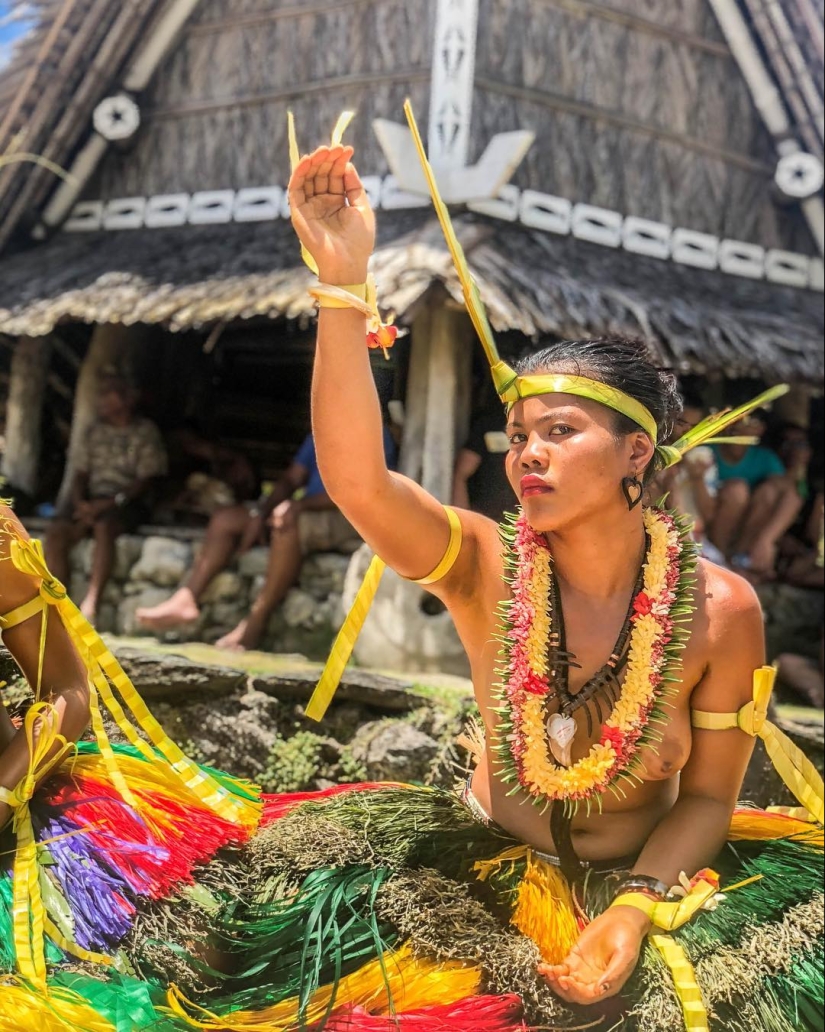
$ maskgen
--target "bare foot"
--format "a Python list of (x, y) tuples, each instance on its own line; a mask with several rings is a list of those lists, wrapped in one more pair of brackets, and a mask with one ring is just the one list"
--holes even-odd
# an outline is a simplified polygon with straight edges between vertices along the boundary
[(245, 651), (246, 647), (244, 640), (248, 621), (244, 619), (230, 632), (216, 641), (215, 645), (217, 648), (229, 651)]
[(263, 634), (268, 615), (259, 618), (253, 611), (248, 618), (243, 619), (230, 633), (224, 636), (215, 643), (217, 648), (234, 651), (243, 651), (256, 649)]
[(82, 615), (94, 626), (96, 618), (97, 601), (95, 597), (87, 595), (81, 603), (79, 608)]
[(199, 618), (200, 611), (194, 596), (189, 588), (181, 588), (166, 601), (156, 606), (149, 608), (141, 608), (136, 611), (136, 618), (140, 624), (151, 630), (160, 631), (167, 630), (183, 624), (193, 622)]

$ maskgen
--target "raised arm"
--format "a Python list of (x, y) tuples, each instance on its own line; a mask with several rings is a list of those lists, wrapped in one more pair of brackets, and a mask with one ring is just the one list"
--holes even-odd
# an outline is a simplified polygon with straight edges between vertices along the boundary
[[(383, 560), (405, 578), (421, 578), (429, 575), (442, 559), (449, 541), (449, 524), (441, 504), (411, 480), (388, 470), (384, 453), (381, 412), (365, 342), (365, 316), (351, 309), (321, 309), (312, 390), (312, 420), (319, 467), (327, 492), (365, 540)], [(321, 283), (347, 287), (365, 283), (375, 237), (375, 220), (359, 176), (351, 163), (352, 147), (321, 148), (300, 161), (289, 185), (292, 220), (299, 238), (318, 263)], [(450, 595), (461, 585), (467, 594), (474, 589), (473, 561), (481, 519), (463, 512), (464, 547), (455, 566), (438, 593)]]

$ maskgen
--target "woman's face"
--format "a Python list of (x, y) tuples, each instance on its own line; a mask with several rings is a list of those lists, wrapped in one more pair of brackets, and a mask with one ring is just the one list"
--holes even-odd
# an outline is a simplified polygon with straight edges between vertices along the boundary
[(596, 402), (564, 394), (548, 394), (520, 401), (510, 413), (506, 430), (510, 445), (506, 463), (508, 477), (531, 526), (539, 532), (557, 531), (596, 514), (601, 516), (615, 506), (626, 506), (621, 489), (621, 479), (635, 473), (640, 476), (652, 457), (653, 444), (642, 431), (617, 438), (615, 431), (615, 418), (611, 410)]

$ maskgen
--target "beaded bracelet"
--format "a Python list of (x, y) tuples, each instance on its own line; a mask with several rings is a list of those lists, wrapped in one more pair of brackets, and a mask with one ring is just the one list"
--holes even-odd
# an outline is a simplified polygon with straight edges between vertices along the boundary
[(627, 894), (640, 894), (659, 902), (665, 901), (671, 892), (664, 883), (657, 879), (647, 876), (630, 874), (619, 882), (614, 899)]

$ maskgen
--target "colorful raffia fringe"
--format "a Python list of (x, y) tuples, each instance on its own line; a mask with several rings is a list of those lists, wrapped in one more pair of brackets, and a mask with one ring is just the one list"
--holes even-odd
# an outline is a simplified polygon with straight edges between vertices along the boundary
[(38, 992), (20, 981), (0, 981), (0, 1032), (75, 1032), (117, 1032), (116, 1027), (79, 995), (62, 988), (52, 988), (48, 994)]
[(453, 1005), (477, 994), (481, 977), (478, 968), (455, 961), (442, 963), (414, 957), (406, 947), (397, 952), (372, 960), (338, 982), (320, 987), (304, 1005), (297, 997), (268, 1008), (253, 1011), (237, 1011), (220, 1015), (184, 1000), (173, 987), (167, 996), (170, 1012), (187, 1023), (189, 1027), (217, 1032), (287, 1032), (328, 1020), (333, 1010), (359, 1007), (376, 1016), (420, 1010), (435, 1003), (441, 1006)]
[(337, 785), (318, 791), (290, 793), (275, 795), (266, 795), (262, 796), (263, 806), (261, 821), (262, 827), (292, 812), (306, 802), (320, 802), (341, 795), (354, 792), (374, 791), (384, 789), (402, 787), (396, 784), (386, 782), (382, 783), (357, 783)]
[(513, 874), (518, 866), (520, 877), (515, 893), (516, 901), (510, 923), (538, 946), (542, 959), (549, 964), (560, 964), (569, 953), (581, 932), (570, 885), (559, 868), (541, 859), (528, 847), (514, 847), (489, 860), (477, 862), (474, 867), (480, 881), (487, 881), (491, 875), (509, 865)]
[(325, 1024), (324, 1032), (469, 1032), (529, 1032), (521, 1017), (522, 1005), (518, 995), (472, 997), (453, 1004), (425, 1007), (419, 1010), (397, 1013), (393, 1016), (372, 1015), (363, 1008), (356, 1008), (334, 1017)]
[(731, 822), (729, 836), (730, 841), (748, 840), (755, 841), (767, 841), (781, 839), (790, 839), (822, 849), (825, 844), (825, 837), (822, 826), (810, 821), (804, 821), (786, 814), (756, 809), (739, 808), (734, 812)]
[(537, 944), (543, 960), (549, 964), (560, 964), (568, 955), (578, 938), (580, 931), (576, 916), (571, 890), (567, 880), (558, 868), (538, 858), (532, 852), (527, 859), (525, 872), (518, 890), (517, 901), (511, 922), (518, 929)]
[[(38, 852), (40, 898), (47, 924), (46, 959), (51, 965), (62, 959), (54, 944), (73, 957), (89, 961), (88, 950), (112, 955), (131, 928), (140, 901), (162, 899), (179, 886), (191, 883), (196, 866), (212, 858), (221, 847), (241, 844), (249, 838), (249, 828), (222, 818), (182, 786), (163, 763), (151, 764), (129, 746), (112, 747), (119, 767), (140, 807), (140, 814), (124, 802), (108, 777), (107, 765), (94, 745), (80, 744), (78, 751), (31, 801), (31, 816)], [(4, 932), (0, 953), (0, 964), (10, 971), (15, 965), (11, 916), (11, 875), (0, 870), (0, 931)], [(215, 773), (227, 795), (237, 799), (240, 807), (254, 799), (250, 786)]]

